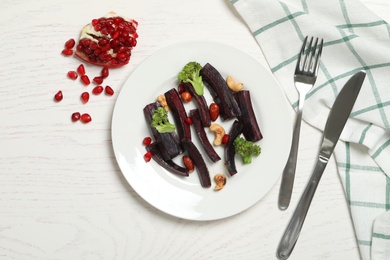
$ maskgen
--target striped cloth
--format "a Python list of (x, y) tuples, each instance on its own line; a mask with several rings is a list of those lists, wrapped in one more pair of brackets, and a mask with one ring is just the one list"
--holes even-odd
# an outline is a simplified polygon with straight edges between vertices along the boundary
[(328, 0), (324, 1), (314, 0), (231, 0), (232, 4), (245, 21), (266, 57), (269, 67), (280, 84), (292, 106), (297, 109), (298, 94), (293, 84), (293, 75), (299, 50), (306, 35), (323, 38), (325, 42), (317, 81), (314, 87), (307, 96), (303, 117), (306, 122), (323, 131), (328, 114), (336, 96), (347, 80), (359, 70), (365, 70), (367, 75), (359, 96), (334, 153), (338, 168), (340, 179), (343, 185), (349, 206), (362, 259), (390, 259), (390, 109), (390, 26), (370, 11), (357, 0)]

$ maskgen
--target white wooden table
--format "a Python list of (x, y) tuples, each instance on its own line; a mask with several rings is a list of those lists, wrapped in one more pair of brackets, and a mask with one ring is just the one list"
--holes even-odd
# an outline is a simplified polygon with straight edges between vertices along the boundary
[[(208, 0), (190, 1), (168, 0), (164, 1), (142, 0), (93, 1), (88, 0), (48, 1), (1, 0), (0, 19), (1, 36), (0, 59), (0, 246), (0, 259), (231, 259), (275, 259), (276, 247), (312, 169), (322, 133), (303, 123), (298, 168), (291, 209), (283, 212), (276, 207), (280, 180), (263, 199), (243, 213), (223, 220), (203, 222), (189, 221), (175, 218), (160, 212), (140, 198), (124, 179), (114, 157), (111, 142), (111, 117), (116, 97), (127, 78), (136, 66), (158, 49), (181, 40), (208, 40), (226, 43), (248, 53), (265, 65), (265, 60), (257, 44), (244, 23), (226, 0)], [(93, 18), (101, 17), (111, 10), (138, 20), (140, 37), (129, 65), (124, 68), (112, 70), (107, 82), (117, 91), (114, 97), (98, 96), (85, 105), (75, 102), (83, 86), (71, 82), (66, 76), (67, 71), (76, 68), (81, 61), (60, 55), (65, 40), (77, 36), (82, 26)], [(313, 202), (297, 245), (290, 259), (359, 259), (359, 253), (349, 213), (333, 157), (326, 170)], [(390, 5), (384, 0), (362, 0), (366, 5), (384, 19), (390, 22)], [(70, 114), (76, 110), (93, 113), (93, 121), (89, 124), (71, 123)], [(59, 104), (53, 102), (53, 94), (60, 89), (68, 96)], [(91, 74), (99, 72), (97, 67), (87, 67)]]

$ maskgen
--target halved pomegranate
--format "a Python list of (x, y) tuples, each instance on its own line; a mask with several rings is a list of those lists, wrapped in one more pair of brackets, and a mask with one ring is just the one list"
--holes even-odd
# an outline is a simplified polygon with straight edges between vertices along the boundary
[(131, 54), (132, 49), (136, 46), (138, 35), (136, 32), (138, 25), (137, 21), (119, 16), (114, 12), (110, 12), (104, 17), (97, 19), (93, 19), (90, 24), (83, 27), (78, 44), (77, 45), (75, 55), (82, 60), (97, 65), (109, 67), (119, 67), (128, 64)]

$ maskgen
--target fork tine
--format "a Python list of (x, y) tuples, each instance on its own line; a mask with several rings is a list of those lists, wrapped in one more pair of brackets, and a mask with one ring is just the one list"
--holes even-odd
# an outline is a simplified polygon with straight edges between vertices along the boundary
[(317, 68), (314, 66), (313, 65), (313, 61), (315, 66), (316, 62), (316, 53), (318, 41), (318, 38), (316, 38), (316, 39), (313, 46), (311, 46), (310, 55), (309, 53), (310, 57), (308, 64), (307, 69), (310, 73), (312, 71), (315, 72), (313, 71)]
[(299, 71), (300, 69), (301, 71), (301, 60), (304, 54), (307, 41), (308, 37), (309, 36), (306, 36), (302, 45), (300, 52), (298, 56), (297, 65), (296, 63), (296, 68), (295, 72)]
[(321, 39), (318, 50), (316, 56), (314, 67), (314, 74), (316, 75), (318, 70), (320, 59), (322, 53), (323, 43), (323, 39)]
[[(313, 41), (313, 37), (311, 37), (310, 41), (306, 49), (305, 54), (305, 58), (302, 66), (302, 70), (305, 71), (309, 70), (310, 68), (310, 66), (312, 58), (311, 53), (311, 49), (313, 49), (312, 45)], [(309, 60), (307, 63), (307, 59), (309, 58)]]

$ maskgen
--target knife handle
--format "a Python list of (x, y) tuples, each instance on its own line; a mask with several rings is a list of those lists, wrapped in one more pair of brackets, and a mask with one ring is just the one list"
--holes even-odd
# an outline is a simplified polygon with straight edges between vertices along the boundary
[(297, 241), (312, 200), (316, 190), (319, 182), (326, 167), (328, 160), (329, 159), (320, 157), (317, 161), (316, 165), (308, 183), (300, 199), (289, 223), (284, 233), (277, 249), (277, 255), (278, 259), (287, 259), (290, 255)]

